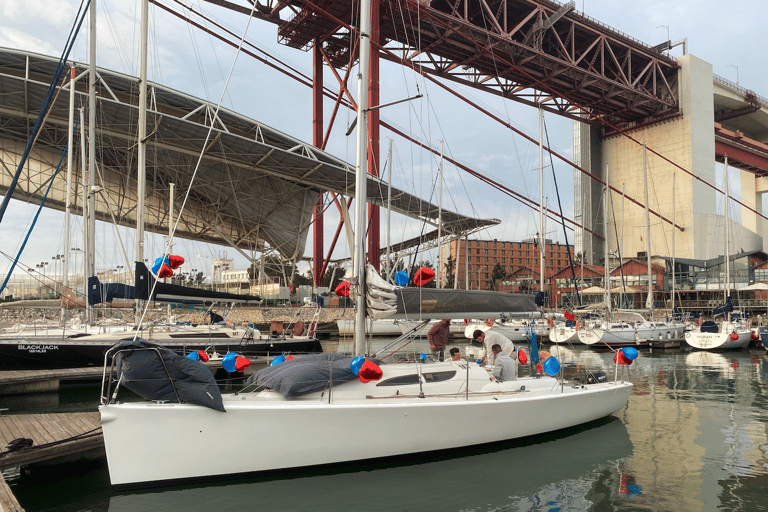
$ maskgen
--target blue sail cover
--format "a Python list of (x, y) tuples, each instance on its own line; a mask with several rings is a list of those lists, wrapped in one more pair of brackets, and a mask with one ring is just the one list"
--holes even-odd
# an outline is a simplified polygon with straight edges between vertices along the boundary
[(95, 275), (88, 278), (88, 304), (92, 306), (98, 304), (113, 302), (114, 299), (131, 300), (135, 299), (135, 287), (120, 283), (101, 283)]
[(733, 307), (730, 296), (726, 296), (726, 303), (713, 309), (713, 317), (717, 317), (726, 313), (733, 312)]
[(135, 262), (135, 280), (136, 298), (143, 300), (149, 300), (169, 302), (184, 304), (198, 304), (206, 302), (220, 302), (261, 304), (261, 299), (257, 296), (221, 292), (177, 285), (164, 283), (156, 279), (143, 262)]

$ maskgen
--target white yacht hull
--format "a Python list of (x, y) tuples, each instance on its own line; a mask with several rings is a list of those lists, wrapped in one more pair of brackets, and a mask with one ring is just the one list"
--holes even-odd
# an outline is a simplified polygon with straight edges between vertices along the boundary
[[(101, 405), (100, 410), (111, 484), (119, 485), (199, 478), (362, 460), (461, 447), (524, 437), (574, 426), (610, 415), (626, 405), (632, 388), (632, 383), (623, 382), (561, 387), (554, 378), (524, 378), (504, 383), (490, 382), (485, 371), (471, 364), (473, 377), (470, 386), (477, 382), (477, 371), (486, 382), (478, 393), (465, 394), (465, 381), (461, 378), (454, 380), (454, 394), (431, 395), (424, 384), (426, 398), (419, 398), (409, 392), (418, 392), (418, 385), (404, 387), (397, 396), (394, 388), (377, 388), (376, 382), (364, 384), (354, 381), (334, 389), (332, 401), (320, 394), (313, 399), (287, 399), (271, 391), (254, 394), (226, 395), (224, 399), (225, 413), (194, 405), (144, 402)], [(348, 391), (358, 396), (361, 390), (373, 392), (376, 398), (347, 398)], [(460, 376), (470, 373), (463, 364), (458, 371)], [(450, 425), (450, 432), (440, 431), (439, 426)]]
[[(398, 322), (387, 319), (381, 320), (366, 320), (365, 325), (365, 329), (366, 335), (383, 336), (398, 336), (402, 333)], [(340, 336), (354, 336), (354, 319), (340, 319), (336, 321)]]
[[(745, 328), (735, 329), (736, 330), (726, 329), (720, 329), (727, 332), (710, 333), (697, 331), (690, 331), (685, 333), (685, 341), (693, 348), (704, 350), (726, 350), (741, 349), (746, 347), (751, 343), (753, 330)], [(737, 336), (735, 340), (730, 335), (735, 332)]]
[(596, 327), (584, 329), (578, 331), (578, 336), (581, 342), (587, 345), (593, 345), (598, 344), (616, 347), (638, 345), (643, 345), (655, 341), (663, 341), (667, 340), (678, 339), (682, 336), (684, 327), (680, 326), (670, 326), (644, 327), (640, 326), (636, 328), (627, 327), (623, 328), (608, 328)]
[[(413, 320), (400, 320), (396, 323), (400, 330), (399, 334), (404, 334), (411, 333), (412, 336), (419, 336), (426, 337), (429, 331), (437, 321), (437, 320), (430, 321), (413, 332), (410, 332), (424, 322)], [(449, 337), (462, 337), (464, 332), (465, 326), (462, 320), (451, 320), (449, 327)]]
[(563, 343), (573, 344), (574, 343), (580, 343), (578, 332), (575, 327), (556, 326), (549, 329), (549, 338), (550, 342), (558, 344)]
[[(520, 322), (495, 322), (492, 326), (482, 323), (469, 323), (464, 330), (464, 336), (471, 339), (475, 330), (498, 332), (506, 337), (511, 341), (517, 343), (527, 341), (531, 326)], [(539, 341), (546, 341), (549, 335), (549, 327), (542, 321), (535, 323), (534, 330)]]

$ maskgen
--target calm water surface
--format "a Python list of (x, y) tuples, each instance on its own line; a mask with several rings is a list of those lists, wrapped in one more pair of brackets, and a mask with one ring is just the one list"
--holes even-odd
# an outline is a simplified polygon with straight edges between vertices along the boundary
[[(325, 510), (418, 511), (518, 511), (651, 510), (656, 511), (767, 510), (768, 500), (764, 490), (768, 482), (768, 440), (766, 396), (768, 361), (764, 349), (729, 353), (644, 352), (623, 375), (636, 384), (628, 406), (608, 419), (552, 434), (485, 447), (359, 464), (265, 475), (259, 477), (137, 491), (111, 490), (105, 463), (58, 466), (53, 472), (34, 469), (11, 484), (16, 496), (27, 511), (215, 511), (220, 512), (250, 510), (279, 511)], [(612, 355), (577, 348), (561, 354), (561, 361), (578, 360), (580, 365), (609, 365)], [(218, 456), (215, 441), (209, 446), (193, 446), (189, 450), (209, 450), (212, 459)], [(217, 441), (232, 444), (270, 441), (243, 438)], [(451, 436), (451, 425), (434, 425), (439, 435)], [(85, 393), (79, 390), (71, 396), (64, 392), (66, 402)], [(363, 421), (348, 428), (365, 428)], [(387, 439), (371, 439), (373, 444)]]

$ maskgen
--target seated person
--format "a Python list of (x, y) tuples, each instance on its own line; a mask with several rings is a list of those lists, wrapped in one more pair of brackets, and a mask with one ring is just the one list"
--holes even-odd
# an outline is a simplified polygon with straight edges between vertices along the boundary
[(492, 374), (499, 381), (507, 381), (516, 380), (517, 376), (517, 360), (513, 359), (508, 355), (502, 353), (502, 347), (498, 344), (494, 344), (492, 347), (492, 351), (495, 357), (495, 364)]
[(460, 349), (456, 347), (452, 347), (449, 352), (451, 361), (460, 361), (462, 360), (461, 356)]

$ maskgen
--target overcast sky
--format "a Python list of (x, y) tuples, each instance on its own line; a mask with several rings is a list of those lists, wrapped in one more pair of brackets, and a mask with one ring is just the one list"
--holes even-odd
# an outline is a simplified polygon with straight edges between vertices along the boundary
[[(727, 7), (714, 0), (691, 0), (631, 2), (614, 0), (576, 0), (576, 9), (638, 40), (654, 46), (667, 38), (667, 25), (672, 42), (686, 38), (688, 52), (712, 64), (717, 74), (738, 84), (768, 97), (767, 41), (763, 3), (756, 0), (733, 1)], [(477, 111), (405, 69), (382, 61), (381, 102), (395, 101), (422, 92), (425, 98), (382, 111), (382, 118), (438, 148), (443, 142), (446, 154), (538, 201), (538, 147), (515, 135)], [(188, 94), (218, 102), (234, 58), (234, 49), (151, 5), (150, 79)], [(312, 99), (309, 88), (244, 55), (238, 59), (222, 105), (305, 141), (311, 142)], [(59, 57), (79, 4), (71, 0), (1, 0), (0, 5), (0, 45)], [(539, 230), (537, 213), (448, 164), (444, 168), (443, 207), (467, 215), (500, 219), (502, 224), (477, 236), (517, 241), (532, 236)], [(138, 75), (138, 2), (98, 1), (98, 66), (133, 75)], [(437, 203), (436, 178), (439, 160), (413, 148), (409, 143), (382, 128), (382, 164), (386, 158), (388, 138), (394, 137), (393, 185)], [(61, 213), (44, 212), (21, 260), (32, 267), (64, 251)], [(276, 26), (254, 19), (247, 33), (248, 41), (311, 75), (311, 54), (277, 44)], [(462, 88), (461, 92), (536, 138), (538, 125), (535, 109)], [(35, 208), (14, 201), (0, 228), (1, 251), (16, 254), (23, 235), (21, 227), (29, 223)], [(240, 268), (247, 264), (234, 250), (181, 241), (175, 250), (189, 261), (188, 268), (208, 268), (213, 257), (229, 254)], [(337, 156), (354, 163), (354, 138), (343, 135), (353, 113), (341, 110), (327, 150)], [(552, 147), (569, 158), (572, 154), (572, 130), (571, 121), (548, 114), (546, 120)], [(124, 265), (112, 226), (99, 226), (99, 239), (115, 241), (99, 251), (97, 271)], [(196, 0), (191, 5), (242, 35), (248, 17)], [(573, 170), (555, 159), (555, 168), (565, 216), (573, 217)], [(418, 234), (422, 227), (398, 218), (392, 226), (393, 241)], [(84, 25), (70, 59), (88, 62), (87, 29)], [(548, 206), (557, 208), (551, 170), (545, 170), (545, 194)], [(149, 258), (163, 253), (163, 238), (154, 236), (145, 252)], [(120, 230), (129, 254), (133, 254), (134, 243), (131, 230)], [(546, 228), (548, 237), (564, 242), (562, 229), (551, 225)], [(332, 236), (337, 220), (326, 220), (326, 247)], [(346, 244), (340, 240), (334, 258), (347, 256)], [(337, 90), (333, 76), (326, 68), (325, 83)], [(739, 196), (738, 181), (735, 177), (731, 194)], [(382, 243), (386, 242), (386, 227), (382, 226)], [(672, 56), (682, 55), (679, 47), (672, 50)], [(326, 102), (327, 117), (332, 103)], [(78, 219), (74, 232), (82, 228)], [(0, 270), (8, 266), (3, 258)]]

